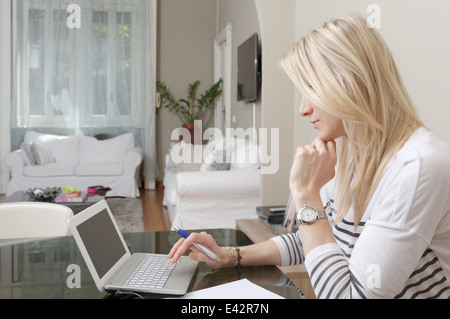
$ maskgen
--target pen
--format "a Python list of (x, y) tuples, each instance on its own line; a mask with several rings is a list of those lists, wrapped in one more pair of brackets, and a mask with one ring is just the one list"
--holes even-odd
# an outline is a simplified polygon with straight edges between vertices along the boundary
[[(210, 258), (219, 262), (221, 262), (220, 261), (216, 255), (210, 250), (201, 244), (195, 243), (192, 244), (203, 252)], [(186, 238), (189, 236), (187, 233), (182, 230), (175, 227), (173, 227), (176, 232), (183, 237)]]

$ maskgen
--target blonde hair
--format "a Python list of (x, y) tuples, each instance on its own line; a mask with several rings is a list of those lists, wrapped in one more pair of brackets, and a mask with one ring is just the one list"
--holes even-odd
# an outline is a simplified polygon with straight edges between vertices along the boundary
[(354, 209), (355, 228), (358, 225), (379, 182), (391, 160), (415, 130), (423, 125), (405, 88), (389, 48), (377, 30), (368, 27), (365, 19), (358, 15), (350, 15), (331, 20), (301, 39), (280, 61), (289, 76), (302, 93), (320, 108), (342, 120), (347, 136), (341, 138), (338, 144), (338, 159), (336, 181), (337, 193), (336, 202), (337, 214), (336, 223), (342, 220), (350, 208)]

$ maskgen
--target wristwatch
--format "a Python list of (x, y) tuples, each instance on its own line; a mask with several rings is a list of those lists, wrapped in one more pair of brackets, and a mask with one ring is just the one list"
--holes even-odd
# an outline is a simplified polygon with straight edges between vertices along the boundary
[(308, 206), (305, 205), (303, 208), (298, 211), (296, 215), (297, 223), (300, 224), (304, 224), (308, 225), (312, 224), (318, 219), (327, 219), (327, 216), (325, 211), (323, 210), (319, 210), (315, 208)]

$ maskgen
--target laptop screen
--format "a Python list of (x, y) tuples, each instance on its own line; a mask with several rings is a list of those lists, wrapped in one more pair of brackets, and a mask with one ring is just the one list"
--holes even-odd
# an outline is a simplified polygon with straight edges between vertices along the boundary
[(106, 209), (103, 209), (100, 213), (96, 214), (77, 226), (77, 229), (86, 249), (99, 276), (101, 278), (113, 267), (115, 263), (119, 261), (122, 256), (126, 254), (126, 250), (122, 243), (122, 242)]

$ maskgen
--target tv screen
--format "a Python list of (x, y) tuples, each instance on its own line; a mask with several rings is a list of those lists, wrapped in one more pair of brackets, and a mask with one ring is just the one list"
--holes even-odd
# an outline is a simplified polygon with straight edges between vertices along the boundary
[(238, 61), (237, 65), (238, 69), (237, 72), (238, 76), (237, 87), (237, 101), (253, 102), (257, 101), (259, 96), (260, 76), (260, 58), (257, 33), (255, 33), (238, 47)]

